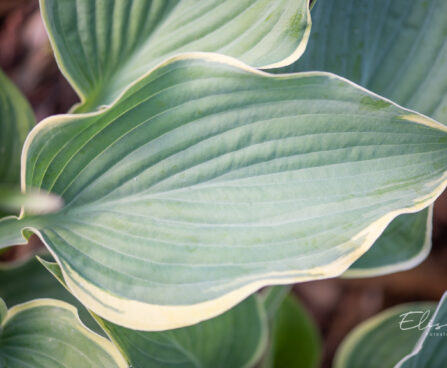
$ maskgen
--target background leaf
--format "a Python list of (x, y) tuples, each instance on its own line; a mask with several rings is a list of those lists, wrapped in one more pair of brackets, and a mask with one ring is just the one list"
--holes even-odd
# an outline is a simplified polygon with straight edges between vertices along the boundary
[[(251, 367), (257, 362), (265, 349), (268, 331), (265, 310), (257, 295), (250, 297), (229, 311), (217, 317), (193, 326), (162, 332), (147, 332), (128, 329), (114, 324), (97, 316), (96, 319), (104, 329), (132, 366), (136, 368), (154, 367), (204, 367)], [(43, 261), (45, 266), (62, 285), (66, 286), (60, 267), (55, 263)]]
[(408, 214), (399, 216), (396, 220), (392, 221), (368, 252), (357, 260), (348, 270), (343, 276), (346, 277), (365, 277), (382, 275), (413, 268), (426, 258), (430, 252), (431, 248), (432, 218), (433, 206), (415, 214)]
[[(175, 57), (151, 73), (130, 89), (110, 108), (95, 114), (58, 116), (45, 120), (33, 130), (25, 150), (26, 186), (41, 188), (61, 195), (67, 204), (60, 213), (37, 217), (25, 217), (15, 225), (31, 229), (43, 239), (60, 265), (69, 289), (90, 309), (103, 318), (129, 328), (160, 330), (185, 326), (221, 314), (264, 285), (290, 283), (338, 275), (367, 250), (392, 219), (397, 215), (422, 209), (434, 201), (446, 185), (447, 127), (391, 103), (333, 75), (320, 73), (274, 76), (251, 69), (233, 59), (213, 54)], [(0, 223), (0, 235), (10, 230)]]
[(372, 2), (368, 0), (319, 0), (312, 11), (313, 27), (305, 55), (295, 63), (278, 71), (291, 72), (314, 70), (329, 71), (345, 77), (404, 106), (428, 115), (439, 121), (447, 123), (447, 76), (444, 72), (447, 64), (447, 26), (444, 15), (447, 11), (447, 3), (443, 0), (397, 0), (393, 1), (379, 0)]
[[(443, 0), (374, 0), (319, 0), (312, 11), (313, 27), (306, 52), (300, 60), (290, 66), (276, 71), (281, 73), (314, 70), (329, 71), (345, 77), (404, 106), (428, 115), (441, 122), (447, 123), (447, 31), (447, 24), (444, 16), (447, 12), (447, 2)], [(397, 218), (372, 249), (353, 265), (346, 275), (351, 277), (370, 276), (399, 271), (414, 266), (425, 258), (431, 245), (431, 226), (427, 229), (427, 212)], [(402, 235), (413, 224), (417, 224), (420, 231), (427, 230), (425, 236), (408, 237)]]
[(98, 320), (111, 338), (127, 358), (131, 365), (136, 368), (152, 367), (157, 368), (182, 367), (188, 368), (203, 367), (201, 368), (253, 367), (264, 351), (267, 339), (267, 327), (265, 313), (257, 296), (252, 296), (220, 316), (193, 326), (161, 332), (147, 332), (131, 330), (98, 318)]
[(62, 366), (71, 367), (100, 368), (128, 367), (119, 353), (108, 340), (100, 337), (82, 326), (77, 316), (76, 309), (67, 303), (50, 299), (39, 299), (10, 308), (2, 322), (0, 332), (0, 362), (4, 367), (15, 368), (31, 367), (40, 368), (58, 368)]
[(438, 305), (428, 328), (424, 332), (412, 352), (402, 359), (396, 366), (396, 368), (417, 368), (421, 367), (428, 368), (444, 368), (447, 360), (447, 343), (446, 339), (447, 321), (447, 293), (445, 293)]
[(193, 51), (217, 52), (236, 57), (254, 67), (287, 65), (297, 59), (305, 49), (311, 26), (307, 0), (244, 0), (234, 1), (212, 0), (201, 1), (191, 0), (136, 0), (132, 1), (118, 0), (102, 1), (80, 0), (41, 0), (41, 9), (59, 66), (81, 98), (82, 104), (76, 111), (90, 111), (101, 105), (109, 104), (130, 84), (147, 72), (158, 63), (175, 54)]
[(7, 307), (4, 301), (0, 298), (0, 325), (6, 317), (7, 313)]
[[(0, 185), (19, 186), (20, 178), (20, 158), (23, 144), (28, 133), (34, 125), (34, 118), (33, 113), (28, 103), (17, 88), (12, 84), (0, 69), (0, 172)], [(0, 207), (0, 218), (9, 214), (18, 213), (18, 211), (5, 209)]]
[[(369, 319), (356, 327), (345, 339), (337, 352), (334, 363), (334, 368), (356, 368), (360, 367), (367, 368), (393, 368), (403, 357), (411, 352), (423, 332), (420, 328), (409, 328), (417, 325), (424, 312), (429, 311), (430, 317), (435, 309), (435, 304), (427, 302), (410, 303), (391, 308)], [(411, 312), (405, 320), (413, 320), (413, 323), (403, 323), (404, 330), (400, 329), (403, 314)], [(421, 328), (426, 327), (429, 320), (426, 320), (421, 326)], [(429, 368), (425, 364), (417, 367)]]
[[(65, 301), (77, 308), (80, 318), (84, 324), (95, 332), (103, 335), (104, 333), (86, 309), (49, 273), (35, 257), (31, 257), (25, 260), (7, 263), (0, 263), (0, 297), (10, 306), (12, 306), (40, 298), (50, 298)], [(51, 255), (41, 254), (46, 259), (51, 259)]]
[(277, 312), (273, 317), (271, 328), (270, 343), (269, 350), (263, 362), (262, 368), (314, 368), (318, 367), (321, 355), (321, 344), (318, 331), (311, 317), (305, 308), (293, 294), (289, 294), (282, 302)]
[(16, 87), (12, 84), (0, 69), (0, 135), (1, 139), (0, 150), (1, 154), (0, 169), (1, 184), (18, 184), (20, 180), (20, 157), (23, 144), (28, 133), (34, 125), (34, 119), (32, 111), (27, 101)]

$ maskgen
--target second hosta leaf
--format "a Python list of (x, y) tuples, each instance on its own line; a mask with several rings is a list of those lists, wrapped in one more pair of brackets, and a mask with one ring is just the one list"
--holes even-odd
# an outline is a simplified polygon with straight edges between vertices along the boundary
[(128, 329), (98, 318), (97, 319), (106, 332), (127, 358), (132, 367), (139, 368), (149, 367), (154, 368), (173, 368), (177, 367), (188, 368), (216, 368), (239, 367), (251, 368), (255, 366), (265, 348), (268, 333), (266, 319), (263, 308), (257, 294), (250, 297), (232, 309), (219, 316), (192, 326), (161, 332), (147, 332)]
[[(258, 295), (255, 294), (225, 313), (217, 317), (192, 326), (161, 332), (140, 331), (126, 328), (94, 316), (99, 323), (133, 368), (168, 368), (177, 367), (188, 368), (251, 367), (255, 365), (265, 349), (268, 335), (267, 319), (264, 308)], [(67, 287), (60, 268), (56, 263), (40, 260), (61, 285)], [(56, 281), (47, 271), (47, 276)]]
[(447, 359), (447, 344), (445, 339), (447, 324), (447, 293), (443, 295), (437, 307), (431, 302), (421, 302), (397, 306), (387, 310), (373, 317), (356, 327), (343, 342), (336, 354), (334, 368), (355, 368), (359, 367), (370, 368), (445, 368)]
[(11, 193), (5, 192), (16, 189), (16, 195), (18, 191), (20, 178), (20, 156), (22, 147), (27, 135), (34, 125), (34, 117), (31, 108), (25, 98), (0, 69), (0, 217), (19, 212), (16, 208), (17, 206), (5, 203), (5, 199), (11, 201)]
[(13, 186), (18, 185), (20, 178), (20, 155), (22, 147), (27, 135), (34, 125), (34, 117), (31, 108), (25, 98), (0, 69), (0, 170), (0, 184)]
[(6, 368), (50, 368), (71, 367), (94, 368), (127, 368), (127, 364), (116, 348), (107, 340), (97, 335), (85, 327), (80, 321), (75, 308), (69, 304), (58, 300), (48, 299), (37, 299), (15, 306), (8, 310), (0, 297), (0, 366)]
[(283, 301), (275, 312), (271, 322), (271, 330), (269, 347), (261, 365), (262, 368), (315, 368), (319, 366), (321, 351), (321, 346), (320, 339), (317, 328), (307, 310), (300, 302), (296, 296), (291, 293)]
[(81, 98), (81, 104), (76, 111), (90, 111), (102, 105), (111, 103), (126, 87), (169, 56), (184, 52), (198, 51), (217, 52), (235, 57), (255, 67), (270, 67), (290, 64), (302, 54), (307, 43), (311, 22), (307, 0), (240, 0), (234, 1), (212, 0), (109, 0), (103, 1), (81, 0), (41, 0), (42, 12), (59, 65)]
[[(5, 263), (0, 263), (0, 296), (8, 306), (12, 306), (39, 298), (49, 298), (61, 300), (73, 305), (77, 308), (80, 318), (87, 327), (99, 334), (103, 334), (103, 332), (93, 318), (71, 294), (65, 290), (58, 280), (57, 281), (33, 255), (28, 259)], [(40, 253), (41, 257), (50, 258), (44, 253)]]
[[(420, 302), (396, 306), (380, 313), (357, 326), (345, 339), (338, 349), (334, 362), (334, 368), (375, 368), (379, 367), (384, 368), (396, 368), (396, 364), (405, 356), (410, 353), (417, 342), (423, 334), (423, 330), (426, 329), (429, 321), (435, 308), (435, 303), (427, 302)], [(420, 368), (429, 368), (421, 364)]]
[(193, 54), (173, 58), (140, 80), (111, 107), (98, 113), (52, 117), (38, 125), (30, 135), (24, 149), (23, 185), (55, 192), (64, 198), (66, 206), (60, 213), (0, 221), (0, 245), (20, 237), (20, 228), (29, 228), (42, 238), (60, 265), (68, 287), (90, 310), (114, 323), (137, 329), (160, 330), (188, 325), (220, 314), (264, 285), (290, 283), (339, 275), (366, 251), (395, 216), (424, 208), (434, 201), (446, 185), (447, 151), (447, 127), (393, 104), (345, 80), (327, 73), (306, 73), (283, 76), (275, 76), (256, 71), (233, 59), (215, 54)]

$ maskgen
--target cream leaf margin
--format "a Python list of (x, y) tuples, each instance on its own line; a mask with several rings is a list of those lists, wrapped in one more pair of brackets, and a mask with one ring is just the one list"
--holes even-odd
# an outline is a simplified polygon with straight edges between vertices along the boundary
[(59, 300), (46, 298), (41, 299), (37, 299), (13, 306), (7, 312), (6, 316), (1, 323), (1, 327), (3, 327), (15, 316), (21, 312), (38, 307), (54, 307), (66, 310), (73, 314), (77, 323), (74, 327), (86, 337), (94, 342), (107, 352), (114, 360), (120, 368), (129, 368), (127, 363), (118, 350), (112, 343), (89, 329), (84, 325), (80, 319), (76, 308), (70, 304)]
[(349, 268), (342, 276), (343, 278), (350, 279), (357, 278), (376, 277), (398, 272), (409, 270), (421, 264), (427, 257), (431, 251), (432, 243), (431, 239), (433, 223), (433, 205), (429, 205), (424, 242), (422, 247), (416, 255), (406, 260), (382, 266), (361, 269)]

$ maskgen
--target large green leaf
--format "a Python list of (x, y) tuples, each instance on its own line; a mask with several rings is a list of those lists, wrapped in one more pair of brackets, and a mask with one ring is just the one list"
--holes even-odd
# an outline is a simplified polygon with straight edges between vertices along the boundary
[(19, 238), (21, 228), (28, 228), (40, 236), (61, 266), (68, 288), (92, 311), (113, 323), (143, 330), (159, 330), (185, 326), (222, 313), (262, 286), (297, 282), (339, 275), (367, 250), (395, 216), (423, 209), (434, 201), (446, 186), (447, 146), (447, 127), (396, 105), (331, 74), (307, 73), (285, 76), (269, 75), (250, 68), (234, 59), (214, 54), (192, 54), (175, 57), (147, 75), (130, 89), (110, 108), (91, 114), (57, 116), (40, 123), (29, 136), (24, 153), (23, 180), (27, 187), (37, 187), (60, 194), (67, 204), (60, 213), (42, 216), (23, 216), (20, 221), (10, 218), (0, 223), (0, 245)]
[(75, 308), (65, 302), (49, 299), (39, 299), (15, 306), (5, 313), (4, 303), (0, 300), (0, 304), (3, 304), (3, 310), (0, 329), (0, 366), (11, 368), (58, 368), (62, 367), (105, 368), (121, 367), (127, 368), (126, 362), (112, 344), (107, 340), (95, 334), (83, 326), (80, 322)]
[[(367, 320), (355, 328), (345, 339), (337, 352), (334, 363), (334, 368), (356, 368), (360, 367), (365, 368), (393, 368), (405, 355), (409, 354), (423, 333), (422, 329), (427, 327), (429, 320), (428, 318), (435, 309), (435, 303), (420, 302), (397, 306), (387, 310)], [(428, 368), (428, 366), (423, 364), (416, 367), (419, 368)]]
[[(75, 306), (79, 312), (79, 316), (85, 325), (99, 334), (103, 334), (102, 330), (83, 306), (45, 269), (35, 257), (31, 257), (25, 260), (18, 261), (11, 263), (0, 263), (0, 297), (10, 306), (23, 303), (39, 298), (50, 298), (65, 301)], [(42, 254), (41, 256), (48, 258), (48, 256)]]
[[(20, 158), (22, 147), (28, 133), (34, 125), (34, 118), (33, 113), (28, 103), (17, 88), (10, 82), (0, 69), (0, 167), (0, 185), (19, 186), (20, 178)], [(18, 213), (18, 210), (5, 205), (3, 209), (0, 205), (0, 217), (12, 213)]]
[(447, 342), (446, 338), (447, 322), (447, 293), (445, 293), (438, 305), (438, 306), (428, 326), (425, 330), (412, 352), (402, 359), (396, 366), (396, 368), (418, 368), (422, 367), (427, 368), (443, 368), (446, 366), (447, 358)]
[[(428, 115), (443, 123), (447, 123), (447, 39), (447, 23), (444, 18), (447, 13), (447, 2), (443, 0), (347, 0), (320, 0), (312, 11), (313, 27), (306, 53), (293, 65), (279, 70), (279, 72), (292, 72), (314, 70), (322, 70), (332, 72), (345, 77), (404, 106)], [(369, 276), (398, 271), (414, 266), (425, 258), (431, 246), (431, 225), (427, 226), (427, 212), (397, 218), (376, 245), (348, 271), (347, 276)], [(415, 223), (422, 235), (410, 238), (403, 234)]]
[(280, 305), (272, 320), (271, 332), (269, 348), (263, 362), (262, 368), (317, 368), (319, 363), (321, 354), (321, 343), (317, 328), (305, 308), (293, 294), (289, 294)]
[(241, 0), (235, 1), (213, 0), (110, 0), (102, 1), (80, 0), (41, 0), (41, 10), (59, 66), (81, 98), (77, 111), (90, 111), (101, 105), (109, 104), (129, 85), (167, 57), (184, 52), (199, 51), (216, 52), (235, 57), (253, 66), (273, 67), (290, 64), (303, 53), (308, 39), (311, 23), (307, 0)]

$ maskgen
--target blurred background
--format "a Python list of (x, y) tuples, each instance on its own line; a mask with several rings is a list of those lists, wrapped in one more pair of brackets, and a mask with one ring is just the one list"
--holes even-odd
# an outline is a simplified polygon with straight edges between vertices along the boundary
[[(324, 349), (322, 367), (329, 367), (335, 350), (345, 335), (360, 322), (388, 307), (405, 302), (423, 300), (439, 300), (447, 287), (447, 195), (445, 192), (435, 204), (433, 233), (433, 248), (429, 257), (420, 265), (412, 270), (375, 278), (350, 280), (334, 279), (304, 283), (295, 286), (293, 290), (307, 307), (319, 327)], [(37, 121), (54, 114), (64, 113), (78, 100), (76, 95), (59, 71), (53, 57), (46, 33), (41, 20), (37, 0), (0, 0), (0, 66), (28, 98), (34, 110)], [(37, 238), (33, 237), (31, 241), (31, 247), (16, 247), (0, 256), (3, 261), (17, 259), (42, 246)]]

